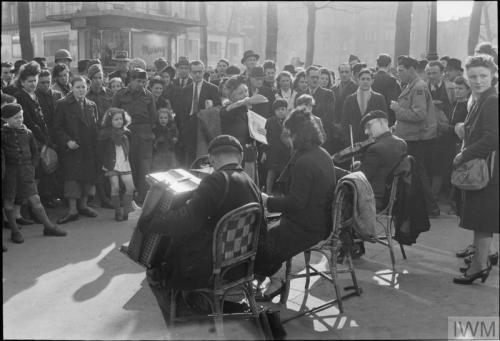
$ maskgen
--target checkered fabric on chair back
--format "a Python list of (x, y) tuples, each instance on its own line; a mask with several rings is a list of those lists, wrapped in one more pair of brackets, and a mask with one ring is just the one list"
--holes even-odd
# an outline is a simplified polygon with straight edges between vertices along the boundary
[(238, 263), (255, 256), (257, 249), (257, 243), (260, 230), (262, 212), (261, 207), (258, 203), (250, 203), (229, 212), (220, 219), (215, 230), (213, 255), (214, 263), (214, 271), (220, 270), (220, 268), (229, 266)]

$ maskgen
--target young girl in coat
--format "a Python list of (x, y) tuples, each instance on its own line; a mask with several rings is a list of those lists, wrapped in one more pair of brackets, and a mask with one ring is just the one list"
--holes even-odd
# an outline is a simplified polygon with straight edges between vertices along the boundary
[[(130, 141), (130, 132), (126, 127), (130, 122), (130, 117), (123, 109), (117, 108), (109, 108), (103, 116), (102, 129), (99, 135), (99, 146), (98, 151), (100, 159), (106, 177), (108, 177), (111, 185), (111, 201), (115, 209), (115, 220), (118, 221), (128, 220), (128, 214), (131, 210), (131, 202), (133, 197), (134, 187), (129, 159)], [(125, 192), (120, 197), (120, 180), (125, 188)]]
[(174, 117), (175, 116), (173, 112), (170, 108), (160, 108), (158, 111), (158, 121), (153, 130), (155, 137), (153, 148), (153, 171), (166, 171), (178, 167), (178, 162), (175, 153), (175, 147), (178, 141), (179, 134)]

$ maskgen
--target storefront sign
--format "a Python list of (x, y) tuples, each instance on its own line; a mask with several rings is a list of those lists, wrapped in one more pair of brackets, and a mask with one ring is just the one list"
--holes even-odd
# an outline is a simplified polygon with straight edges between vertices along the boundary
[(148, 66), (152, 66), (155, 59), (162, 57), (168, 60), (169, 59), (168, 52), (168, 36), (156, 33), (146, 32), (132, 32), (132, 58), (141, 58), (145, 60)]

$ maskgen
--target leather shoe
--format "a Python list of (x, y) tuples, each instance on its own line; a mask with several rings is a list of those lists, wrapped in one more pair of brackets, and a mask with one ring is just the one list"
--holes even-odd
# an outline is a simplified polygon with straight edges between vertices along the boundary
[(11, 240), (12, 242), (20, 244), (24, 242), (24, 239), (21, 233), (19, 232), (12, 232), (11, 235)]
[(19, 225), (33, 225), (35, 222), (32, 220), (22, 217), (20, 218), (16, 218), (16, 223)]
[(102, 207), (100, 208), (113, 209), (115, 208), (112, 203), (108, 200), (104, 201), (102, 201), (100, 205)]
[(67, 234), (68, 233), (57, 226), (53, 226), (51, 227), (45, 227), (43, 231), (43, 235), (46, 236), (66, 236)]
[(80, 209), (78, 210), (79, 214), (80, 214), (87, 217), (96, 217), (98, 216), (97, 212), (88, 207), (84, 207), (86, 208)]
[(61, 218), (57, 220), (57, 224), (64, 224), (70, 222), (75, 221), (79, 219), (79, 217), (78, 213), (74, 214), (68, 214)]

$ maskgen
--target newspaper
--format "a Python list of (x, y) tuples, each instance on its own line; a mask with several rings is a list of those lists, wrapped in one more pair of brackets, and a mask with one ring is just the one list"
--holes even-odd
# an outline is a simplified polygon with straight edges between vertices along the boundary
[(259, 142), (267, 145), (268, 144), (267, 140), (266, 135), (265, 125), (267, 120), (263, 117), (256, 113), (250, 110), (249, 109), (247, 113), (248, 119), (249, 131), (251, 138)]

